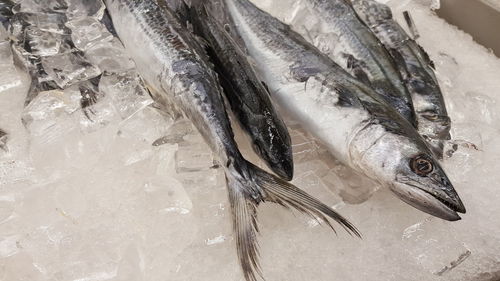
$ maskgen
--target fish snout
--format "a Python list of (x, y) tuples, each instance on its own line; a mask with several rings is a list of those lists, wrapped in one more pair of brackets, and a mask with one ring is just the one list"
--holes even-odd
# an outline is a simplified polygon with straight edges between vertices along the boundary
[(461, 219), (458, 213), (465, 213), (466, 211), (465, 207), (461, 200), (448, 179), (444, 177), (439, 177), (437, 174), (430, 178), (431, 183), (421, 183), (410, 180), (405, 177), (398, 177), (394, 183), (390, 187), (391, 191), (404, 202), (424, 212), (448, 221), (455, 221)]

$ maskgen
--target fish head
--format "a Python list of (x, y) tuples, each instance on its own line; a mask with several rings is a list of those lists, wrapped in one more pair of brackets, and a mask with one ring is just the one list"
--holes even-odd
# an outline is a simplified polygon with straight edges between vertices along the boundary
[(293, 164), (293, 158), (291, 142), (289, 135), (287, 131), (283, 131), (274, 126), (266, 126), (266, 131), (261, 132), (258, 134), (254, 134), (253, 145), (254, 150), (267, 164), (272, 171), (282, 178), (289, 181), (293, 178), (294, 165)]
[(411, 137), (379, 129), (382, 133), (370, 132), (364, 136), (365, 144), (357, 145), (365, 150), (358, 150), (358, 157), (352, 160), (360, 162), (366, 174), (388, 186), (395, 195), (408, 204), (422, 211), (443, 219), (451, 221), (459, 220), (460, 216), (456, 213), (466, 213), (465, 208), (451, 182), (435, 157), (420, 137), (416, 133)]
[(399, 163), (395, 178), (395, 182), (390, 186), (391, 190), (402, 200), (407, 203), (420, 210), (440, 218), (451, 221), (455, 221), (461, 219), (457, 212), (462, 213), (466, 212), (465, 208), (462, 202), (449, 179), (444, 171), (437, 161), (433, 158), (432, 154), (427, 152), (421, 152), (410, 155), (406, 155)]

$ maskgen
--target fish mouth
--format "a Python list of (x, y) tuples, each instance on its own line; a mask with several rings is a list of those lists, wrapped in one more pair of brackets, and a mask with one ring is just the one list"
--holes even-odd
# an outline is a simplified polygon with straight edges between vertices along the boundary
[(403, 201), (408, 204), (424, 212), (445, 220), (452, 221), (456, 221), (462, 219), (457, 213), (465, 213), (466, 211), (464, 206), (458, 197), (458, 195), (456, 195), (457, 200), (450, 200), (441, 195), (432, 193), (422, 188), (418, 185), (408, 181), (402, 182), (397, 181), (397, 182), (390, 186), (391, 191)]

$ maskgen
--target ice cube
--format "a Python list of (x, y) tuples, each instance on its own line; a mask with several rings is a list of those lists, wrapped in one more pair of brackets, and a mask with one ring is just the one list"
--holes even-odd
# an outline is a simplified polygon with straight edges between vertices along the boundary
[(214, 166), (214, 159), (211, 151), (201, 136), (198, 132), (193, 132), (193, 133), (184, 137), (185, 142), (181, 143), (175, 157), (176, 157), (176, 169), (177, 173), (195, 172), (200, 171), (208, 170)]
[(435, 218), (429, 218), (425, 220), (409, 227), (403, 232), (403, 241), (407, 254), (414, 259), (415, 263), (424, 270), (428, 271), (438, 276), (443, 276), (458, 266), (470, 256), (471, 252), (466, 245), (458, 240), (456, 233), (452, 225)]
[[(119, 152), (121, 150), (130, 152), (119, 154), (120, 163), (124, 165), (131, 165), (149, 159), (154, 156), (162, 155), (164, 147), (158, 150), (152, 144), (155, 140), (166, 133), (168, 128), (172, 121), (164, 118), (157, 110), (151, 107), (146, 107), (146, 108), (138, 112), (126, 120), (122, 121), (113, 143), (113, 147)], [(173, 160), (174, 151), (172, 154), (164, 155), (165, 158)], [(151, 164), (151, 170), (155, 170), (155, 160), (153, 160)]]
[(83, 133), (91, 133), (101, 129), (111, 124), (111, 123), (118, 124), (121, 120), (120, 116), (113, 104), (113, 99), (109, 96), (100, 91), (95, 93), (95, 98), (90, 97), (89, 101), (88, 106), (82, 110), (82, 114), (79, 117), (80, 127)]
[(99, 90), (106, 95), (110, 96), (116, 109), (119, 112), (122, 119), (126, 119), (147, 106), (153, 103), (153, 101), (146, 90), (139, 76), (134, 72), (129, 72), (121, 74), (104, 75), (99, 84)]
[(63, 14), (50, 14), (42, 13), (44, 14), (36, 13), (19, 13), (14, 15), (13, 21), (15, 22), (17, 33), (15, 30), (13, 33), (16, 37), (23, 36), (18, 32), (22, 31), (23, 26), (29, 25), (34, 26), (41, 30), (54, 33), (61, 34), (70, 34), (70, 30), (64, 25), (67, 21), (67, 17)]
[(68, 4), (68, 8), (67, 15), (68, 13), (68, 18), (73, 19), (88, 17), (92, 17), (98, 19), (102, 18), (105, 10), (105, 6), (101, 0), (66, 0)]
[(76, 124), (71, 115), (79, 106), (79, 101), (67, 95), (62, 91), (41, 92), (25, 109), (22, 117), (23, 123), (28, 130), (31, 137), (30, 151), (35, 166), (40, 172), (44, 171), (51, 175), (57, 175), (61, 170), (57, 168), (59, 163), (67, 163), (64, 147), (70, 144), (66, 141), (76, 142), (80, 136)]
[(96, 77), (101, 74), (101, 71), (87, 60), (81, 52), (76, 51), (68, 53), (61, 54), (54, 56), (42, 58), (42, 64), (44, 69), (52, 80), (54, 80), (57, 85), (62, 88)]
[(150, 148), (153, 149), (152, 145), (158, 138), (167, 134), (170, 130), (173, 120), (167, 117), (151, 106), (148, 106), (142, 110), (141, 110), (123, 122), (122, 122), (119, 133), (121, 137), (136, 138), (147, 143)]
[(104, 93), (99, 92), (98, 88), (98, 84), (100, 80), (100, 75), (98, 77), (85, 81), (79, 83), (67, 89), (67, 91), (75, 90), (79, 91), (81, 96), (80, 101), (80, 105), (85, 115), (89, 119), (91, 119), (90, 115), (95, 113), (93, 110), (93, 105), (97, 103), (104, 95)]
[(113, 39), (113, 35), (108, 31), (104, 25), (100, 23), (97, 19), (88, 17), (67, 22), (66, 26), (71, 29), (72, 32), (71, 37), (75, 45), (79, 50), (86, 51), (97, 43), (110, 41)]
[(126, 53), (121, 43), (117, 38), (113, 38), (111, 41), (99, 42), (89, 48), (86, 52), (86, 56), (91, 62), (99, 67), (103, 71), (111, 73), (121, 73), (133, 69), (135, 66), (134, 62), (132, 61)]
[(30, 26), (26, 28), (26, 36), (27, 42), (30, 47), (30, 53), (34, 55), (41, 56), (52, 56), (58, 54), (60, 50), (63, 39), (64, 40), (61, 34), (54, 33), (46, 31), (41, 30), (34, 26)]
[(68, 7), (66, 0), (22, 0), (19, 7), (15, 7), (16, 12), (31, 13), (65, 13)]
[(22, 119), (23, 123), (30, 131), (31, 135), (38, 136), (43, 134), (45, 130), (57, 124), (54, 120), (63, 115), (68, 115), (76, 111), (79, 106), (79, 101), (74, 96), (66, 95), (62, 90), (54, 90), (40, 93), (35, 100), (26, 107), (23, 113)]

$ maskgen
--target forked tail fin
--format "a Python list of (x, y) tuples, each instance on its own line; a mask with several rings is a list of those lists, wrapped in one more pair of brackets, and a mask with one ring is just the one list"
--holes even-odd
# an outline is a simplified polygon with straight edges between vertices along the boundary
[(228, 170), (226, 174), (229, 193), (229, 199), (231, 207), (237, 252), (243, 272), (246, 281), (257, 281), (256, 273), (262, 277), (262, 274), (258, 259), (259, 253), (257, 239), (258, 228), (257, 219), (257, 206), (262, 202), (272, 202), (280, 205), (288, 209), (292, 208), (312, 217), (321, 219), (334, 231), (335, 231), (328, 218), (332, 219), (342, 226), (349, 234), (361, 237), (360, 233), (351, 223), (329, 207), (293, 185), (273, 175), (268, 173), (252, 164), (247, 161), (245, 169), (248, 173), (244, 176), (235, 170)]

